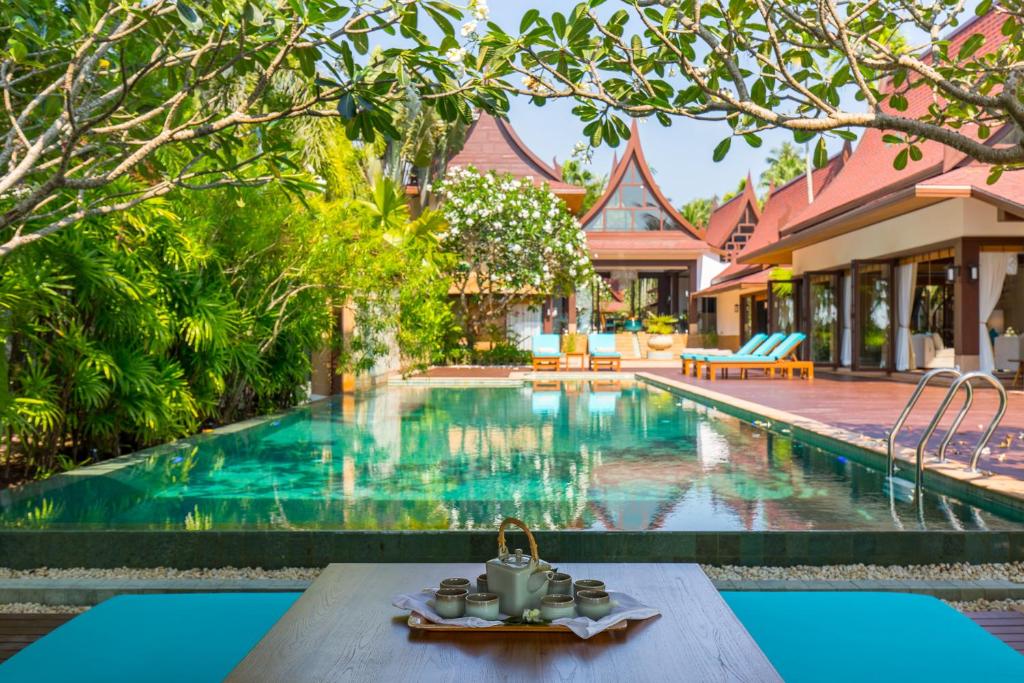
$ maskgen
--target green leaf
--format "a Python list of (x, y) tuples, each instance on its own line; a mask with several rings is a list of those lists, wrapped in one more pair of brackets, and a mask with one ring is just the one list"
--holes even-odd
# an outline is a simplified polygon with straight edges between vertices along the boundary
[(1004, 167), (1000, 166), (993, 166), (988, 175), (986, 183), (990, 185), (995, 184), (1000, 178), (1004, 171)]
[(28, 50), (24, 43), (12, 38), (8, 42), (8, 48), (12, 59), (16, 62), (24, 61), (28, 55)]
[(264, 21), (264, 16), (262, 10), (254, 3), (251, 2), (246, 4), (243, 14), (246, 21), (250, 24), (256, 26), (262, 25)]
[(519, 29), (520, 33), (525, 33), (530, 28), (540, 15), (540, 11), (533, 7), (524, 14), (521, 20)]
[(908, 102), (906, 97), (899, 93), (895, 93), (889, 97), (889, 103), (895, 111), (906, 111), (908, 107)]
[(203, 28), (203, 22), (194, 9), (182, 0), (177, 0), (176, 6), (177, 12), (179, 17), (191, 31), (196, 32)]
[(917, 145), (912, 145), (908, 148), (910, 160), (916, 161), (920, 161), (923, 157), (923, 153)]
[(719, 162), (725, 158), (731, 146), (732, 137), (726, 137), (715, 147), (713, 154), (713, 161)]
[(898, 153), (894, 159), (893, 164), (894, 168), (898, 170), (903, 170), (906, 168), (908, 161), (908, 149), (903, 149)]
[(977, 33), (972, 35), (962, 44), (958, 54), (958, 61), (966, 59), (973, 55), (985, 43), (985, 38), (983, 34)]
[(819, 137), (815, 149), (813, 157), (813, 163), (816, 168), (822, 168), (826, 166), (828, 162), (828, 153), (826, 141), (824, 137)]
[(747, 133), (743, 136), (747, 144), (754, 148), (758, 148), (762, 145), (762, 141), (760, 137), (753, 133)]
[(982, 0), (978, 5), (975, 10), (976, 16), (982, 16), (989, 12), (992, 6), (992, 0)]

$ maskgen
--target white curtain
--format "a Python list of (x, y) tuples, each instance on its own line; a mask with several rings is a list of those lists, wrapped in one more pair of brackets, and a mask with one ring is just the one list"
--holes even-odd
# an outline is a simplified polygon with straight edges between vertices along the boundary
[(853, 283), (852, 272), (843, 276), (843, 324), (841, 340), (841, 365), (849, 368), (852, 364), (852, 320), (853, 298)]
[(516, 304), (512, 306), (507, 317), (507, 330), (514, 341), (518, 342), (519, 349), (528, 350), (532, 348), (532, 337), (543, 332), (543, 314), (541, 305)]
[(910, 333), (910, 322), (916, 279), (916, 263), (906, 263), (898, 266), (896, 270), (897, 302), (897, 317), (898, 327), (896, 339), (896, 360), (895, 367), (897, 371), (905, 371), (914, 367)]
[(1016, 261), (1017, 255), (1013, 253), (982, 251), (979, 257), (979, 367), (981, 371), (991, 373), (995, 367), (993, 344), (988, 332), (987, 321), (998, 303), (1011, 259)]

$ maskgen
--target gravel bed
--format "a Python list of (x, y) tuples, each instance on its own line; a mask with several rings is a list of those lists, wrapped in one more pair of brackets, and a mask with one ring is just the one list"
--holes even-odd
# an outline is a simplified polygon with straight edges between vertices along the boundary
[(138, 580), (169, 579), (268, 579), (315, 580), (321, 572), (322, 568), (287, 568), (276, 570), (266, 570), (259, 568), (237, 568), (193, 569), (183, 570), (167, 568), (117, 568), (107, 569), (85, 568), (56, 569), (43, 567), (29, 570), (17, 570), (6, 568), (0, 568), (0, 579), (88, 579), (117, 580), (134, 579)]
[(962, 612), (995, 611), (1019, 611), (1024, 612), (1024, 600), (986, 600), (982, 599), (973, 601), (943, 601)]
[(0, 614), (51, 614), (55, 613), (68, 614), (76, 614), (81, 613), (89, 609), (89, 606), (58, 605), (47, 605), (36, 603), (0, 603)]
[(773, 567), (761, 566), (701, 566), (710, 578), (722, 580), (782, 580), (786, 579), (809, 580), (960, 580), (966, 581), (992, 579), (1006, 580), (1024, 584), (1024, 562), (997, 564), (971, 564), (961, 563), (903, 566), (885, 566), (860, 564), (850, 565)]

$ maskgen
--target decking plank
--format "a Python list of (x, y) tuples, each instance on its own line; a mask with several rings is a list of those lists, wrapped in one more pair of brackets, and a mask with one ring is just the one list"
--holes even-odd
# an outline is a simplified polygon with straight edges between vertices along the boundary
[(1018, 652), (1024, 655), (1024, 612), (1012, 611), (969, 612), (965, 614), (987, 631), (1001, 640)]
[(76, 614), (46, 613), (44, 614), (0, 614), (0, 662), (5, 661), (26, 647), (76, 616)]

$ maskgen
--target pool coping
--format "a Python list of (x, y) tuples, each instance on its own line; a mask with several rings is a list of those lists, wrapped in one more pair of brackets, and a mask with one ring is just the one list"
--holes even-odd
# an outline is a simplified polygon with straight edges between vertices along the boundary
[[(812, 445), (832, 450), (843, 449), (842, 455), (850, 456), (862, 463), (883, 470), (887, 467), (887, 445), (885, 441), (799, 415), (650, 373), (637, 372), (636, 379), (683, 396), (713, 405), (736, 417), (749, 420), (751, 415), (788, 426), (794, 436)], [(987, 503), (1005, 507), (1018, 514), (1024, 513), (1024, 482), (1009, 476), (985, 471), (973, 472), (964, 464), (949, 460), (943, 463), (926, 461), (924, 467), (924, 485), (939, 488), (955, 496), (979, 499)], [(896, 451), (897, 471), (909, 472), (911, 481), (914, 475), (916, 454), (913, 449), (902, 447)]]

